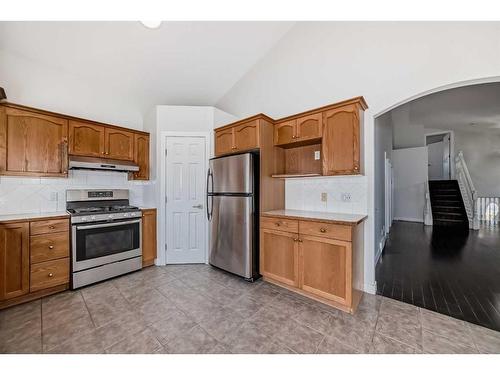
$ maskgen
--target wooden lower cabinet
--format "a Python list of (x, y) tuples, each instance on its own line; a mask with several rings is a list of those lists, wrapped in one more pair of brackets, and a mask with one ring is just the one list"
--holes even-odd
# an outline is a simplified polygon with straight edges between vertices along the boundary
[(142, 259), (143, 267), (154, 265), (154, 262), (157, 256), (157, 213), (157, 209), (143, 209), (142, 212)]
[(298, 234), (261, 228), (261, 234), (260, 273), (264, 276), (266, 276), (288, 285), (294, 286), (298, 286), (298, 266), (298, 241), (297, 243)]
[[(354, 226), (312, 221), (294, 220), (266, 216), (261, 218), (260, 251), (260, 272), (266, 281), (272, 282), (306, 296), (348, 312), (354, 312), (361, 297), (361, 287), (363, 275), (363, 244), (358, 241), (362, 235), (362, 223)], [(267, 229), (272, 225), (280, 224), (279, 229)], [(318, 235), (309, 235), (317, 229)], [(288, 226), (281, 226), (281, 222), (286, 222)], [(353, 256), (357, 257), (356, 264), (353, 260)], [(292, 231), (286, 228), (295, 228)]]
[(0, 309), (17, 304), (25, 302), (67, 289), (69, 285), (70, 260), (69, 227), (69, 219), (64, 217), (37, 220), (0, 223)]
[(0, 225), (0, 301), (25, 295), (29, 292), (29, 223), (6, 223)]

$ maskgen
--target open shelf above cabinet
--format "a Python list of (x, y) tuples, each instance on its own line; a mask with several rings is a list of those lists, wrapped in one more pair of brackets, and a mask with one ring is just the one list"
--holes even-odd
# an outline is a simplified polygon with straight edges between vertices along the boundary
[(322, 176), (321, 174), (313, 173), (305, 173), (301, 174), (274, 174), (270, 177), (277, 178), (285, 179), (290, 178), (298, 178), (313, 177), (317, 177)]

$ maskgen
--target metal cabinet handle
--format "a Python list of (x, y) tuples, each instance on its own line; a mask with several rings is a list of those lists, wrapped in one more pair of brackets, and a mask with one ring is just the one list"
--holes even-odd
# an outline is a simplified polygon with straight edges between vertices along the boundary
[(320, 232), (323, 233), (327, 232), (326, 231), (326, 228), (320, 228)]
[(53, 273), (49, 273), (48, 276), (49, 277), (53, 277)]
[(54, 246), (53, 245), (49, 245), (48, 248), (52, 250), (53, 248), (54, 250)]

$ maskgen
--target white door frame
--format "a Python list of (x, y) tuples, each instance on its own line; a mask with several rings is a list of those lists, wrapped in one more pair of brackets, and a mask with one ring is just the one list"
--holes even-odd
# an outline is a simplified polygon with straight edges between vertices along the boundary
[[(159, 219), (158, 221), (160, 250), (157, 260), (157, 265), (166, 265), (166, 183), (166, 156), (165, 152), (168, 137), (199, 137), (205, 139), (205, 158), (206, 162), (205, 169), (205, 175), (207, 172), (209, 159), (212, 154), (211, 132), (187, 132), (165, 131), (160, 131), (160, 151), (157, 156), (159, 157), (158, 163), (159, 167), (158, 180), (157, 182), (159, 186)], [(208, 220), (206, 220), (205, 239), (205, 263), (208, 263)]]
[(427, 136), (442, 135), (449, 134), (450, 136), (449, 157), (450, 179), (455, 179), (455, 138), (454, 131), (452, 130), (444, 130), (442, 131), (425, 133), (424, 136), (424, 144), (427, 148)]

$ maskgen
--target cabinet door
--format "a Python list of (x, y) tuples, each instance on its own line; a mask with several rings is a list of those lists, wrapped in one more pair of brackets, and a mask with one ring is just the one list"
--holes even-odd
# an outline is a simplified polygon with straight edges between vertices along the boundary
[(153, 265), (156, 258), (157, 254), (156, 215), (156, 209), (148, 209), (142, 211), (142, 239), (143, 267)]
[(69, 153), (73, 155), (77, 155), (97, 157), (103, 157), (105, 153), (104, 141), (105, 136), (104, 127), (102, 126), (92, 124), (83, 122), (69, 121)]
[(105, 156), (110, 159), (129, 160), (133, 160), (134, 156), (134, 133), (126, 131), (116, 129), (112, 128), (105, 128)]
[(296, 120), (296, 139), (300, 141), (313, 139), (317, 139), (321, 138), (322, 134), (322, 113), (318, 113), (302, 117)]
[(139, 166), (139, 171), (134, 173), (134, 179), (139, 180), (149, 180), (149, 136), (141, 134), (134, 134), (134, 152), (135, 154), (134, 159), (135, 163)]
[(0, 224), (0, 301), (20, 296), (29, 293), (29, 223), (20, 223)]
[(264, 276), (292, 286), (298, 286), (298, 244), (297, 240), (298, 234), (278, 231), (261, 228), (260, 261), (260, 273)]
[(300, 288), (321, 297), (339, 302), (343, 304), (349, 304), (351, 296), (350, 289), (352, 275), (351, 268), (351, 243), (337, 240), (301, 235), (300, 238), (299, 254), (300, 262)]
[(234, 127), (229, 128), (215, 131), (215, 155), (217, 156), (229, 153), (234, 151)]
[(279, 145), (288, 144), (294, 142), (296, 137), (296, 120), (290, 120), (292, 121), (283, 122), (275, 125), (274, 130), (274, 144)]
[(258, 120), (257, 120), (235, 126), (234, 129), (234, 151), (241, 151), (255, 149), (259, 147), (259, 129)]
[(328, 111), (323, 114), (323, 121), (324, 125), (323, 134), (323, 175), (350, 174), (360, 174), (360, 123), (358, 106), (352, 105), (344, 107), (338, 108)]
[(4, 108), (0, 114), (0, 173), (14, 175), (49, 176), (67, 176), (67, 141), (68, 123), (66, 119), (34, 112), (10, 108)]

